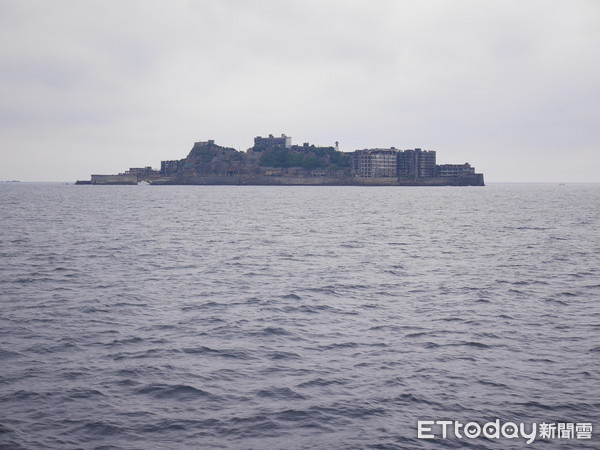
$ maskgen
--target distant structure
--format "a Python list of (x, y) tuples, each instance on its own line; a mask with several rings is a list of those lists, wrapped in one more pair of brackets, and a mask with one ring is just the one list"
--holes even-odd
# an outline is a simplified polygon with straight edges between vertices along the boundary
[(436, 151), (425, 151), (419, 148), (405, 150), (389, 149), (374, 149), (356, 150), (352, 156), (352, 176), (360, 178), (384, 178), (395, 177), (402, 179), (422, 180), (443, 177), (475, 177), (475, 168), (467, 164), (452, 164), (436, 165)]
[(269, 137), (265, 138), (258, 136), (254, 138), (254, 146), (252, 150), (255, 152), (259, 152), (269, 150), (283, 149), (287, 149), (291, 148), (292, 144), (292, 138), (282, 134), (281, 137), (275, 137), (270, 133)]
[(398, 177), (416, 178), (436, 177), (436, 151), (424, 151), (419, 148), (412, 150), (398, 151)]
[(484, 186), (483, 174), (477, 173), (469, 163), (436, 165), (436, 151), (418, 148), (402, 150), (394, 147), (365, 149), (346, 152), (339, 152), (339, 142), (335, 140), (335, 146), (318, 146), (306, 142), (301, 145), (292, 145), (292, 138), (283, 134), (277, 137), (271, 134), (267, 137), (254, 137), (254, 145), (245, 152), (215, 144), (214, 140), (196, 142), (186, 158), (178, 160), (163, 160), (159, 171), (148, 166), (132, 168), (119, 175), (92, 175), (91, 181), (78, 181), (77, 184), (150, 184), (241, 185), (321, 185), (344, 186)]
[(378, 178), (393, 177), (397, 176), (398, 156), (398, 151), (391, 149), (366, 149), (364, 150), (357, 150), (353, 153), (352, 164), (352, 175), (356, 177), (365, 178)]
[(469, 163), (463, 164), (446, 164), (437, 166), (437, 176), (442, 177), (450, 177), (471, 176), (475, 175), (475, 168), (471, 167)]
[(147, 167), (139, 168), (131, 168), (123, 173), (126, 175), (135, 175), (139, 180), (144, 179), (150, 177), (155, 176), (160, 174), (159, 171), (155, 170), (150, 166), (145, 166)]
[(356, 150), (353, 154), (353, 169), (352, 176), (362, 178), (377, 178), (396, 177), (417, 179), (421, 178), (436, 177), (436, 151), (424, 151), (419, 148), (408, 150), (398, 150), (393, 147), (389, 149), (374, 149)]
[(183, 166), (184, 160), (166, 160), (161, 162), (160, 175), (166, 176), (174, 174), (178, 172)]
[(203, 146), (213, 146), (215, 145), (215, 141), (213, 140), (209, 140), (205, 141), (199, 141), (194, 143), (195, 148), (196, 147)]

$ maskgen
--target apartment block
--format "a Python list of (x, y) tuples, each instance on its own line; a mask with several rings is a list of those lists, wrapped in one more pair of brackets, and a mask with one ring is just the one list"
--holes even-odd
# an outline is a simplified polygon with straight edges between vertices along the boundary
[(397, 177), (397, 172), (398, 150), (394, 149), (366, 149), (364, 150), (357, 150), (353, 153), (352, 170), (353, 177), (370, 178)]
[(414, 149), (406, 150), (399, 152), (398, 157), (398, 166), (397, 177), (415, 178), (436, 177), (436, 151), (424, 151), (419, 148)]
[(254, 137), (254, 146), (252, 150), (255, 152), (258, 152), (266, 150), (281, 149), (287, 149), (291, 148), (292, 142), (292, 138), (282, 134), (281, 137), (274, 137), (271, 133), (268, 137), (264, 138), (260, 136)]

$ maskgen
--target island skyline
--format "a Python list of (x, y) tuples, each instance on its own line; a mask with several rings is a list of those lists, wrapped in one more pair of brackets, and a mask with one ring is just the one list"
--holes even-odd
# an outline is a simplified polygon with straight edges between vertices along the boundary
[(90, 180), (77, 180), (77, 185), (128, 185), (143, 184), (166, 185), (172, 184), (197, 185), (312, 185), (363, 186), (484, 186), (484, 176), (468, 163), (460, 164), (437, 164), (437, 151), (418, 148), (401, 150), (394, 147), (360, 149), (349, 153), (339, 151), (339, 142), (335, 142), (334, 146), (318, 146), (305, 141), (302, 145), (292, 145), (292, 136), (268, 134), (268, 137), (256, 136), (253, 145), (244, 152), (216, 144), (214, 140), (196, 142), (186, 158), (161, 161), (160, 171), (149, 166), (133, 167), (117, 174), (92, 174)]

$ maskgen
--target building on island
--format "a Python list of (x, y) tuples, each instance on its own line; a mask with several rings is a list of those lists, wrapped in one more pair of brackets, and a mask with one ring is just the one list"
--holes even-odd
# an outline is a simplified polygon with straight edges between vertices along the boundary
[(436, 167), (436, 151), (424, 151), (419, 148), (418, 148), (398, 152), (398, 172), (396, 176), (410, 178), (418, 178), (435, 177)]
[(254, 138), (254, 147), (251, 149), (255, 152), (260, 152), (265, 150), (284, 149), (290, 149), (292, 145), (292, 138), (282, 134), (281, 137), (275, 137), (271, 134), (265, 138), (258, 136)]
[(354, 177), (369, 178), (397, 177), (397, 165), (398, 151), (394, 149), (366, 149), (364, 150), (357, 150), (353, 153), (352, 168), (352, 172)]
[(183, 167), (183, 160), (164, 160), (166, 161), (161, 161), (161, 165), (160, 174), (164, 176), (171, 175), (177, 173), (180, 168)]
[(124, 172), (124, 174), (129, 175), (134, 175), (139, 179), (155, 176), (160, 174), (158, 170), (152, 169), (151, 165), (145, 167), (141, 168), (131, 168), (128, 170)]
[(352, 176), (356, 178), (397, 178), (401, 184), (412, 181), (430, 183), (434, 181), (441, 182), (452, 179), (460, 185), (468, 184), (483, 185), (483, 175), (475, 173), (475, 168), (468, 163), (462, 164), (450, 164), (436, 165), (436, 151), (418, 149), (398, 150), (393, 147), (389, 149), (373, 149), (357, 150), (352, 153)]
[(353, 153), (352, 173), (354, 177), (365, 178), (383, 178), (390, 177), (416, 178), (436, 177), (436, 151), (424, 151), (419, 148), (404, 151), (393, 148), (388, 149), (374, 149), (358, 150)]
[(475, 168), (471, 167), (469, 163), (463, 164), (446, 164), (437, 166), (438, 168), (437, 172), (437, 176), (441, 177), (445, 177), (470, 176), (475, 175)]

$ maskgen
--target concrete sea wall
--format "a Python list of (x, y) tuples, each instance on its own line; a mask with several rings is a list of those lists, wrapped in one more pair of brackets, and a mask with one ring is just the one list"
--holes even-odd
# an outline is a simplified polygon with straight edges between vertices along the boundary
[(138, 181), (136, 175), (131, 175), (122, 174), (118, 175), (92, 175), (90, 184), (95, 185), (136, 185)]
[(283, 185), (292, 186), (296, 185), (311, 186), (320, 186), (324, 185), (337, 186), (484, 186), (483, 174), (476, 174), (471, 176), (406, 179), (392, 177), (380, 178), (365, 178), (301, 177), (257, 176), (187, 176), (158, 181), (152, 184), (185, 185)]

